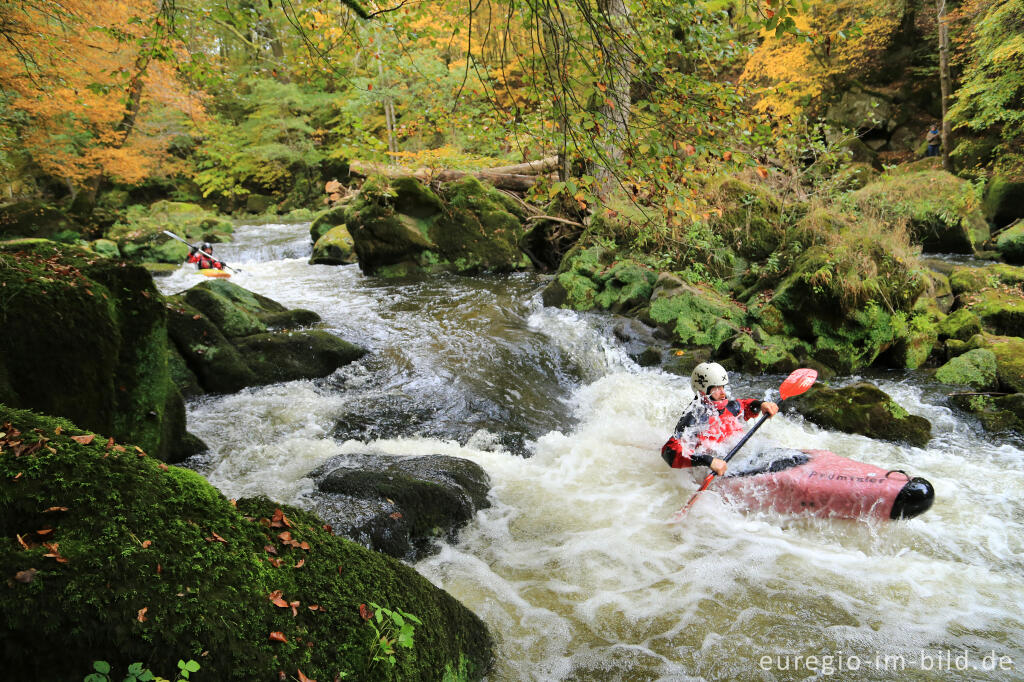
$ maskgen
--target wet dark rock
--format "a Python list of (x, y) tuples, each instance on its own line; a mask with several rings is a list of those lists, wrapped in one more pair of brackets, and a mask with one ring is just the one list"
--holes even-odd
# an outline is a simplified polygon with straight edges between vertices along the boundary
[(861, 382), (839, 389), (816, 385), (804, 394), (786, 401), (782, 407), (787, 411), (796, 411), (813, 423), (827, 429), (863, 435), (877, 439), (904, 443), (923, 448), (931, 438), (931, 424), (927, 419), (909, 413), (895, 402), (889, 395), (868, 382)]
[(333, 458), (308, 475), (315, 480), (319, 491), (315, 505), (319, 514), (331, 524), (335, 532), (368, 547), (399, 558), (415, 561), (434, 552), (436, 539), (452, 540), (459, 529), (471, 520), (476, 511), (490, 506), (487, 496), (490, 485), (488, 476), (479, 465), (469, 460), (442, 455), (412, 457), (365, 454), (352, 454)]
[(242, 354), (246, 363), (256, 375), (259, 384), (326, 376), (339, 367), (354, 362), (366, 354), (366, 350), (321, 330), (309, 330), (298, 332), (283, 332), (258, 334), (236, 339), (234, 344)]

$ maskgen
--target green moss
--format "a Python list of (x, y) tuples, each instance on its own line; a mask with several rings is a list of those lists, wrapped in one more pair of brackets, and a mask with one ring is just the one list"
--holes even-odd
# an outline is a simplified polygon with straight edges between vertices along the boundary
[(980, 208), (980, 201), (974, 186), (940, 169), (923, 171), (884, 175), (851, 195), (856, 205), (879, 213), (892, 221), (907, 221), (912, 232), (926, 251), (940, 252), (971, 253), (987, 239), (989, 234), (988, 224)]
[(1024, 338), (1001, 336), (987, 336), (988, 347), (997, 357), (997, 375), (999, 379), (1001, 390), (1013, 393), (1024, 393)]
[(107, 230), (105, 237), (118, 243), (122, 254), (127, 258), (137, 261), (182, 262), (189, 252), (187, 246), (163, 234), (163, 230), (168, 230), (192, 243), (203, 241), (217, 242), (228, 241), (233, 230), (232, 223), (197, 205), (183, 202), (159, 201), (148, 207), (135, 205), (128, 208), (123, 214), (120, 220)]
[(949, 384), (966, 385), (979, 390), (991, 390), (996, 388), (998, 384), (997, 375), (997, 357), (992, 351), (985, 349), (975, 349), (953, 358), (937, 370), (935, 377), (939, 381)]
[(1000, 287), (962, 295), (959, 300), (962, 305), (969, 307), (971, 312), (976, 315), (984, 329), (991, 333), (1002, 335), (1015, 335), (1024, 333), (1024, 292), (1020, 288)]
[[(90, 669), (93, 660), (105, 660), (121, 671), (136, 660), (157, 671), (175, 670), (178, 658), (200, 660), (202, 679), (227, 680), (274, 679), (280, 669), (293, 676), (300, 669), (311, 678), (433, 680), (443, 671), (464, 671), (469, 679), (483, 676), (490, 661), (491, 638), (478, 618), (407, 566), (332, 535), (314, 515), (282, 506), (285, 517), (274, 523), (276, 505), (264, 499), (239, 501), (237, 508), (195, 472), (174, 467), (162, 468), (150, 457), (139, 457), (131, 445), (108, 447), (102, 437), (84, 446), (69, 437), (83, 433), (70, 423), (0, 406), (0, 422), (6, 435), (0, 453), (0, 525), (7, 540), (0, 549), (0, 571), (9, 576), (35, 568), (27, 582), (11, 581), (2, 610), (5, 661), (18, 661), (18, 675), (26, 679), (77, 679)], [(371, 665), (372, 631), (360, 617), (360, 605), (370, 601), (418, 616), (414, 649), (400, 651), (394, 672)], [(277, 589), (287, 602), (298, 601), (296, 612), (275, 606), (268, 597)], [(11, 440), (41, 446), (32, 453), (14, 457)], [(282, 632), (286, 642), (270, 641), (271, 632)], [(53, 642), (60, 641), (60, 656), (53, 656)]]
[(742, 257), (754, 260), (765, 259), (779, 247), (785, 236), (781, 205), (776, 197), (761, 185), (753, 185), (732, 177), (716, 179), (708, 188), (708, 193), (716, 199), (717, 206), (723, 213), (712, 221), (712, 227), (734, 251)]
[(177, 444), (164, 438), (164, 413), (176, 393), (166, 365), (166, 319), (162, 299), (145, 269), (98, 257), (86, 250), (43, 241), (0, 246), (0, 319), (5, 331), (0, 337), (0, 356), (20, 406), (67, 417), (109, 436), (133, 439), (157, 457), (169, 457)]
[(332, 228), (315, 242), (309, 264), (316, 264), (339, 265), (354, 263), (356, 259), (353, 239), (345, 225), (339, 225)]
[(239, 352), (210, 320), (180, 297), (168, 298), (168, 333), (187, 365), (195, 373), (204, 391), (229, 393), (257, 383), (256, 377)]
[[(730, 347), (732, 359), (742, 371), (753, 374), (772, 373), (787, 373), (801, 366), (793, 352), (798, 349), (808, 351), (807, 344), (788, 337), (764, 335), (759, 329), (755, 329), (753, 334), (742, 334), (733, 341)], [(760, 338), (760, 342), (755, 339), (755, 335)]]
[(981, 323), (977, 316), (968, 309), (962, 308), (952, 313), (939, 324), (938, 331), (940, 338), (951, 338), (966, 341), (976, 334), (981, 333)]
[(738, 332), (744, 318), (744, 311), (732, 301), (720, 294), (706, 289), (694, 289), (671, 297), (659, 298), (650, 305), (650, 315), (653, 320), (672, 329), (678, 342), (684, 345), (709, 346), (716, 349)]
[(959, 266), (954, 268), (950, 276), (950, 282), (953, 293), (958, 295), (968, 292), (976, 292), (1002, 285), (1013, 287), (1024, 283), (1024, 267), (1018, 267), (1002, 264), (993, 264), (982, 267)]
[(198, 284), (179, 295), (182, 300), (197, 310), (210, 320), (227, 338), (231, 338), (266, 332), (266, 325), (244, 307), (237, 305), (227, 297), (222, 295), (216, 290)]
[(1024, 222), (1020, 222), (1000, 233), (996, 241), (996, 248), (1004, 259), (1011, 263), (1020, 264), (1024, 264)]
[(797, 410), (810, 421), (823, 427), (848, 433), (855, 433), (882, 440), (905, 442), (918, 447), (924, 447), (931, 438), (931, 426), (928, 420), (908, 413), (885, 393), (872, 384), (861, 382), (838, 390), (816, 385), (803, 395), (793, 400)]
[(310, 228), (311, 239), (313, 243), (317, 242), (320, 238), (334, 227), (345, 224), (347, 206), (342, 205), (330, 209), (319, 214), (313, 219)]
[(0, 206), (0, 238), (7, 239), (16, 237), (39, 238), (50, 238), (62, 231), (70, 231), (81, 233), (81, 227), (62, 211), (43, 201), (31, 200), (12, 203)]

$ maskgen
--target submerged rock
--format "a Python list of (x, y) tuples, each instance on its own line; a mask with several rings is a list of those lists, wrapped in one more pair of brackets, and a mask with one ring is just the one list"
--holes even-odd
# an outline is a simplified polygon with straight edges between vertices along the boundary
[(817, 384), (801, 396), (792, 398), (784, 404), (786, 411), (797, 411), (808, 420), (824, 428), (862, 435), (881, 440), (904, 442), (917, 447), (924, 447), (931, 438), (931, 424), (926, 418), (910, 414), (885, 393), (870, 383), (862, 382), (839, 389), (833, 389)]
[(173, 676), (179, 659), (195, 658), (201, 666), (197, 679), (250, 681), (277, 679), (280, 671), (301, 671), (311, 679), (381, 680), (382, 667), (372, 659), (379, 645), (369, 623), (370, 603), (416, 616), (412, 649), (398, 648), (390, 675), (402, 680), (480, 679), (491, 665), (492, 640), (481, 619), (404, 563), (333, 535), (318, 516), (262, 498), (231, 502), (197, 473), (138, 456), (129, 443), (108, 448), (103, 437), (92, 440), (72, 423), (0, 406), (0, 448), (9, 453), (13, 440), (31, 446), (45, 436), (42, 446), (19, 457), (0, 457), (0, 516), (6, 540), (0, 548), (0, 570), (10, 579), (0, 612), (5, 630), (2, 663), (20, 679), (80, 680), (98, 659), (108, 662), (120, 676), (135, 661), (159, 674)]
[(334, 457), (308, 475), (315, 480), (322, 499), (318, 510), (332, 525), (335, 531), (366, 546), (402, 559), (417, 560), (433, 552), (435, 539), (453, 539), (458, 530), (472, 519), (477, 510), (488, 507), (489, 478), (480, 466), (470, 460), (442, 455), (411, 457), (363, 454)]

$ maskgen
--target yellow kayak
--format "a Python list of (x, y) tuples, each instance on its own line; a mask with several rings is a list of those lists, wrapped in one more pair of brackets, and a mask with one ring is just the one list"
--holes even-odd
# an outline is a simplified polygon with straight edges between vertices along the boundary
[(223, 278), (227, 278), (231, 277), (231, 274), (225, 271), (218, 269), (211, 268), (207, 269), (201, 269), (197, 271), (204, 276), (210, 277)]

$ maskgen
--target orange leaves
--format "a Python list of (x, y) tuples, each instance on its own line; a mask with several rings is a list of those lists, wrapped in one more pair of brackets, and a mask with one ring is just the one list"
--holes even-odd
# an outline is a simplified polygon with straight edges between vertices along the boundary
[(224, 544), (229, 544), (225, 539), (215, 532), (211, 532), (211, 537), (205, 538), (207, 542), (218, 542)]
[(137, 619), (139, 623), (144, 622), (148, 619), (146, 615), (147, 611), (148, 611), (148, 607), (144, 607), (137, 612)]
[(70, 508), (63, 506), (53, 506), (43, 510), (43, 513), (56, 512), (61, 512), (68, 511)]
[(282, 608), (287, 608), (290, 604), (285, 600), (283, 598), (283, 594), (281, 590), (276, 590), (269, 595), (270, 601), (275, 605)]
[(360, 616), (364, 621), (369, 621), (374, 615), (374, 613), (371, 608), (370, 610), (365, 603), (361, 603), (358, 608)]
[(297, 673), (299, 682), (316, 682), (316, 680), (312, 680), (303, 674), (301, 670), (297, 670)]
[(762, 178), (762, 179), (766, 179), (768, 175), (767, 169), (761, 166), (757, 166), (755, 170), (758, 176)]
[(280, 508), (276, 508), (270, 522), (270, 526), (275, 528), (286, 527), (290, 528), (293, 527), (291, 521), (288, 519)]
[(25, 584), (32, 582), (38, 570), (34, 568), (19, 571), (15, 574), (14, 579), (17, 582)]
[[(54, 542), (52, 543), (43, 543), (43, 546), (50, 551), (42, 556), (49, 558), (54, 558), (59, 563), (67, 563), (70, 561), (65, 557), (64, 557), (59, 553), (58, 548), (59, 543)], [(21, 539), (19, 535), (19, 540)]]
[(283, 643), (287, 642), (287, 638), (285, 636), (282, 631), (271, 631), (268, 638), (272, 642), (279, 642)]
[(89, 434), (87, 435), (71, 436), (71, 439), (77, 442), (82, 445), (88, 445), (92, 443), (95, 438), (95, 434)]

